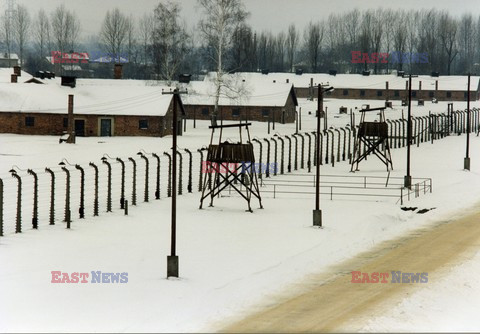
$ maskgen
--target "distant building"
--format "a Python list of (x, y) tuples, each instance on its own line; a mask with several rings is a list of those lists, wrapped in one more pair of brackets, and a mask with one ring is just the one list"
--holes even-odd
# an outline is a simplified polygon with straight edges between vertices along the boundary
[(11, 52), (9, 56), (8, 53), (2, 52), (4, 53), (0, 53), (0, 68), (7, 68), (15, 66), (18, 66), (19, 62), (19, 58), (17, 54)]
[[(160, 137), (172, 134), (173, 95), (163, 95), (162, 90), (170, 87), (148, 86), (145, 81), (131, 80), (77, 79), (75, 88), (61, 86), (61, 77), (49, 79), (34, 78), (24, 71), (16, 84), (10, 82), (11, 69), (0, 69), (0, 89), (3, 97), (0, 101), (0, 133), (8, 133), (38, 135), (61, 135), (67, 130), (68, 124), (67, 111), (69, 94), (74, 94), (74, 116), (75, 132), (77, 136), (145, 136)], [(182, 128), (181, 123), (184, 113), (183, 103), (178, 106), (178, 130), (180, 135)]]
[[(296, 110), (298, 103), (295, 91), (292, 84), (260, 81), (253, 78), (250, 73), (243, 73), (239, 75), (231, 75), (226, 79), (230, 81), (222, 88), (219, 104), (217, 119), (220, 120), (254, 121), (286, 123), (291, 123), (295, 122)], [(185, 86), (188, 90), (188, 94), (183, 97), (186, 114), (187, 119), (211, 120), (211, 116), (214, 111), (215, 99), (215, 86), (212, 82), (214, 73), (210, 73), (203, 81), (192, 81)]]

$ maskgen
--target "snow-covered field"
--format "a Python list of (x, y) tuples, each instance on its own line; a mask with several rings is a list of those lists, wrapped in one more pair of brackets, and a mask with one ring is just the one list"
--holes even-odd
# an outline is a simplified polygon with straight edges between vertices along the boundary
[[(464, 209), (477, 203), (480, 189), (480, 137), (471, 136), (472, 172), (463, 171), (463, 158), (465, 154), (465, 135), (449, 137), (435, 142), (412, 147), (412, 176), (433, 178), (433, 193), (412, 200), (406, 205), (434, 209), (423, 215), (410, 211), (402, 211), (394, 201), (378, 201), (359, 198), (330, 201), (327, 195), (322, 198), (321, 205), (324, 217), (324, 229), (312, 228), (313, 196), (281, 195), (274, 199), (265, 195), (262, 211), (253, 201), (254, 214), (245, 212), (246, 204), (236, 196), (218, 198), (213, 208), (198, 209), (200, 194), (196, 192), (178, 197), (177, 248), (180, 264), (180, 279), (166, 279), (166, 258), (170, 250), (170, 200), (162, 193), (162, 200), (143, 203), (141, 190), (138, 196), (138, 206), (130, 208), (130, 216), (125, 216), (118, 208), (115, 195), (114, 213), (107, 213), (102, 202), (100, 217), (93, 218), (89, 207), (85, 220), (74, 219), (71, 230), (66, 230), (59, 213), (55, 226), (49, 226), (44, 215), (37, 230), (32, 230), (28, 221), (24, 221), (23, 234), (13, 234), (14, 220), (5, 221), (6, 236), (0, 239), (0, 331), (17, 332), (25, 331), (58, 332), (62, 331), (157, 332), (213, 331), (251, 310), (252, 306), (269, 304), (268, 297), (291, 287), (307, 275), (329, 270), (330, 266), (392, 238), (442, 219), (447, 219), (462, 215)], [(21, 169), (32, 168), (39, 171), (48, 166), (56, 166), (64, 157), (72, 164), (88, 165), (91, 160), (101, 165), (100, 158), (106, 153), (113, 157), (135, 157), (140, 149), (161, 154), (172, 146), (169, 138), (79, 138), (76, 145), (59, 145), (57, 137), (35, 137), (1, 134), (0, 139), (0, 178), (13, 182), (8, 170), (15, 164)], [(459, 270), (447, 275), (443, 285), (429, 286), (387, 314), (366, 325), (368, 329), (394, 330), (400, 328), (393, 318), (423, 304), (422, 315), (406, 317), (400, 322), (404, 330), (433, 330), (430, 326), (440, 319), (451, 330), (478, 330), (478, 323), (464, 321), (465, 313), (459, 312), (450, 313), (449, 324), (445, 323), (445, 308), (430, 307), (441, 301), (458, 298), (455, 307), (469, 314), (480, 307), (479, 299), (471, 298), (476, 285), (464, 286), (465, 281), (457, 279), (459, 275), (469, 275), (473, 279), (480, 270), (478, 263), (472, 262), (460, 266)], [(51, 271), (80, 272), (128, 273), (128, 283), (53, 284)], [(179, 147), (195, 150), (209, 143), (209, 134), (206, 122), (197, 122), (197, 129), (192, 129), (189, 121), (186, 134), (179, 139)], [(390, 176), (404, 177), (406, 164), (406, 149), (391, 150), (395, 169)], [(370, 157), (355, 175), (387, 175), (379, 160)], [(350, 166), (344, 161), (334, 167), (322, 165), (322, 174), (350, 175)], [(446, 103), (413, 108), (416, 115), (447, 111)], [(354, 108), (361, 101), (327, 100), (328, 110), (337, 110), (341, 104)], [(252, 137), (267, 138), (267, 123), (255, 123), (252, 127)], [(301, 131), (315, 130), (315, 117), (304, 112)], [(332, 116), (329, 125), (343, 126), (351, 121), (349, 115)], [(276, 124), (276, 133), (293, 134), (295, 126)], [(387, 118), (401, 118), (401, 107), (387, 113)], [(302, 110), (314, 109), (313, 103), (302, 100)], [(455, 110), (464, 108), (466, 104), (456, 103)], [(232, 132), (225, 137), (236, 138)]]

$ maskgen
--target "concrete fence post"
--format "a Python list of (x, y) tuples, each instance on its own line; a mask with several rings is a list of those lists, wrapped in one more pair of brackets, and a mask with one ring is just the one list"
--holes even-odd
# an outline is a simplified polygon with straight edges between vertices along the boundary
[(81, 180), (80, 187), (81, 185), (80, 194), (80, 200), (79, 213), (79, 217), (80, 219), (84, 219), (85, 217), (85, 203), (84, 205), (85, 199), (85, 174), (84, 170), (80, 165), (76, 164), (75, 167), (75, 168), (79, 170), (81, 175)]
[(178, 195), (182, 195), (183, 193), (183, 171), (183, 158), (182, 154), (178, 151), (177, 150), (177, 154), (179, 161), (178, 166), (179, 170), (178, 185)]
[(293, 134), (292, 137), (294, 138), (295, 142), (295, 149), (294, 166), (294, 170), (298, 170), (298, 141), (297, 134)]
[(32, 225), (33, 229), (38, 229), (38, 177), (36, 173), (32, 170), (28, 168), (27, 173), (33, 176), (34, 180), (34, 187), (33, 204), (32, 221)]
[(268, 139), (264, 138), (264, 140), (267, 144), (267, 159), (265, 171), (266, 177), (269, 178), (270, 176), (270, 158), (271, 144)]
[(202, 173), (204, 164), (204, 160), (203, 149), (197, 149), (197, 153), (198, 151), (200, 155), (200, 165), (199, 174), (198, 191), (201, 192), (202, 190)]
[(116, 160), (116, 161), (120, 163), (121, 167), (121, 186), (120, 205), (120, 209), (124, 209), (125, 201), (125, 163), (122, 159), (117, 157)]
[(62, 169), (66, 174), (66, 188), (65, 205), (64, 220), (67, 224), (67, 229), (70, 229), (71, 217), (70, 196), (70, 172), (66, 167), (62, 167)]
[(277, 157), (278, 150), (277, 152), (278, 145), (277, 141), (273, 136), (271, 139), (274, 143), (274, 164), (275, 162), (274, 176), (277, 176), (278, 170), (278, 162)]
[(111, 165), (106, 158), (102, 158), (102, 162), (106, 165), (107, 165), (108, 172), (107, 187), (107, 212), (112, 212), (112, 169)]
[(308, 146), (307, 163), (307, 167), (309, 174), (311, 171), (311, 135), (309, 133), (305, 133), (308, 139)]
[(160, 162), (160, 158), (157, 154), (153, 153), (152, 152), (152, 156), (154, 156), (157, 161), (156, 176), (156, 185), (155, 196), (156, 200), (159, 200), (160, 198), (160, 166), (161, 168)]
[(17, 200), (16, 225), (16, 229), (15, 233), (21, 233), (22, 231), (21, 219), (22, 211), (22, 202), (21, 204), (22, 196), (22, 181), (20, 176), (15, 172), (16, 173), (12, 173), (12, 177), (16, 178), (17, 180)]
[(0, 237), (3, 236), (4, 236), (3, 227), (3, 206), (4, 202), (3, 200), (4, 190), (3, 181), (4, 180), (0, 179)]
[(99, 204), (98, 187), (99, 179), (98, 174), (99, 174), (97, 165), (91, 162), (89, 164), (93, 169), (94, 167), (94, 216), (98, 216), (99, 214)]
[(149, 161), (145, 154), (140, 154), (141, 158), (145, 161), (145, 178), (144, 197), (144, 202), (149, 202)]
[(137, 198), (136, 187), (137, 171), (136, 166), (137, 168), (136, 161), (131, 157), (129, 157), (128, 160), (132, 162), (133, 167), (132, 176), (132, 205), (137, 205)]
[(185, 151), (189, 156), (189, 163), (188, 176), (188, 180), (187, 189), (188, 193), (192, 193), (193, 188), (192, 183), (192, 175), (193, 163), (192, 158), (193, 160), (192, 153), (189, 149), (185, 149)]
[(167, 152), (162, 153), (168, 157), (169, 164), (168, 162), (168, 176), (167, 193), (167, 197), (171, 197), (172, 195), (172, 183), (171, 185), (172, 179), (172, 168), (171, 155)]
[(54, 225), (55, 217), (55, 176), (54, 172), (50, 169), (46, 167), (45, 172), (49, 173), (51, 177), (50, 192), (50, 204), (49, 219), (49, 223), (50, 225)]
[(288, 173), (291, 173), (292, 169), (292, 143), (291, 138), (287, 135), (285, 135), (285, 139), (286, 137), (289, 143), (289, 150), (288, 163), (287, 167), (288, 171)]

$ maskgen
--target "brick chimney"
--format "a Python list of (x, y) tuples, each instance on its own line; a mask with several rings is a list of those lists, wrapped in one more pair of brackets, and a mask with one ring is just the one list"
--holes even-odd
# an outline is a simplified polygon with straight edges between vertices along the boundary
[(438, 80), (436, 80), (435, 83), (435, 91), (438, 91)]
[(419, 81), (419, 91), (423, 90), (422, 89), (422, 81)]
[(15, 74), (11, 74), (11, 83), (15, 83), (19, 82), (17, 80), (17, 75)]
[(18, 76), (21, 76), (21, 66), (15, 66), (13, 67), (14, 73), (15, 74)]
[(123, 77), (123, 65), (121, 64), (115, 64), (114, 67), (114, 79), (122, 79)]
[(74, 95), (69, 94), (71, 95), (68, 95), (68, 132), (69, 136), (67, 140), (67, 143), (75, 143), (76, 141), (75, 135), (74, 120), (74, 113), (73, 115), (74, 109)]
[(287, 85), (289, 83), (289, 79), (287, 77), (286, 81)]

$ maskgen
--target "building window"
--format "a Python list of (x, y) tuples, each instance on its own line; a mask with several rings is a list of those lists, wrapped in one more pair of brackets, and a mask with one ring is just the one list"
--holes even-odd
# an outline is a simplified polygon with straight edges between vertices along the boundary
[(68, 118), (63, 118), (63, 127), (66, 128), (68, 127)]
[(432, 98), (434, 97), (434, 92), (430, 91), (432, 92), (429, 92), (429, 97)]
[(139, 120), (139, 129), (148, 129), (148, 120)]
[(268, 109), (263, 109), (262, 112), (262, 116), (264, 117), (268, 117), (270, 114), (270, 110)]
[(202, 111), (202, 115), (209, 115), (209, 109), (207, 108), (203, 108)]
[(365, 90), (360, 90), (360, 96), (365, 96)]
[(399, 97), (399, 91), (397, 90), (394, 91), (394, 96), (397, 97)]
[(232, 116), (235, 117), (239, 117), (240, 115), (240, 109), (238, 108), (236, 108), (232, 110)]
[(377, 96), (380, 97), (383, 95), (383, 92), (380, 90), (377, 91)]
[(464, 92), (464, 98), (467, 99), (468, 97), (468, 93), (466, 92)]
[(412, 91), (412, 97), (416, 97), (417, 93), (416, 95), (417, 92), (416, 91)]
[(448, 90), (446, 94), (447, 98), (451, 98), (451, 92), (449, 91)]
[(29, 127), (33, 127), (34, 126), (34, 122), (35, 118), (33, 117), (25, 117), (25, 126)]
[(343, 90), (343, 94), (344, 96), (348, 95), (348, 90)]

